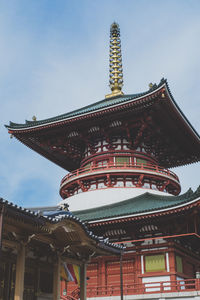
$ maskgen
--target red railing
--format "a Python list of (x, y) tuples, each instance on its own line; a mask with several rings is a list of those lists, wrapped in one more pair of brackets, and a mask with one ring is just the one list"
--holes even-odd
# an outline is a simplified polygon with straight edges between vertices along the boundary
[(61, 294), (60, 299), (65, 300), (78, 300), (80, 297), (80, 289), (79, 287), (74, 290), (68, 295), (62, 295), (63, 291), (62, 286), (61, 289)]
[[(156, 293), (162, 293), (185, 292), (200, 291), (200, 279), (184, 279), (180, 280), (170, 281), (154, 282), (150, 282), (138, 284), (123, 284), (123, 295), (136, 295)], [(87, 287), (87, 298), (97, 297), (114, 296), (120, 296), (121, 292), (120, 285), (111, 285), (109, 286), (99, 286)], [(60, 299), (65, 300), (77, 300), (80, 296), (80, 291), (77, 287), (71, 294), (64, 296), (61, 294)]]
[(114, 164), (108, 163), (104, 165), (92, 165), (88, 167), (83, 167), (76, 170), (72, 172), (67, 174), (61, 181), (61, 185), (66, 181), (70, 180), (72, 178), (78, 177), (82, 175), (83, 174), (89, 174), (100, 171), (104, 171), (109, 170), (107, 171), (114, 170), (130, 170), (137, 171), (137, 170), (141, 172), (142, 170), (147, 171), (154, 172), (154, 173), (167, 176), (176, 181), (179, 182), (179, 180), (176, 174), (171, 171), (167, 169), (162, 168), (156, 165), (144, 164), (130, 164), (124, 163), (122, 164), (118, 163)]
[[(151, 282), (139, 284), (125, 285), (123, 287), (123, 294), (126, 295), (135, 295), (153, 293), (158, 293), (177, 292), (200, 291), (200, 280), (198, 279), (182, 279), (184, 280), (171, 281), (155, 282)], [(87, 297), (89, 298), (93, 297), (114, 296), (120, 296), (120, 287), (119, 285), (115, 286), (114, 285), (112, 286), (107, 286), (87, 287)]]

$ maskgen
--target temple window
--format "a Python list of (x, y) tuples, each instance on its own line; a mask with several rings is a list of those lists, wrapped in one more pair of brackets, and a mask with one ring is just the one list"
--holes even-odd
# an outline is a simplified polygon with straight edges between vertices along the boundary
[(182, 257), (181, 257), (177, 255), (176, 256), (176, 268), (177, 272), (182, 273), (183, 273), (183, 266)]
[(115, 157), (115, 163), (118, 165), (130, 164), (130, 157), (126, 156), (117, 156), (119, 157)]
[(146, 165), (148, 163), (147, 160), (139, 158), (136, 159), (138, 165), (139, 164), (145, 164)]
[(108, 161), (107, 160), (103, 160), (101, 161), (97, 161), (96, 164), (98, 166), (102, 166), (102, 167), (107, 165), (108, 163)]
[(157, 272), (166, 271), (165, 256), (164, 254), (160, 254), (158, 255), (153, 255), (145, 256), (145, 271), (148, 272)]

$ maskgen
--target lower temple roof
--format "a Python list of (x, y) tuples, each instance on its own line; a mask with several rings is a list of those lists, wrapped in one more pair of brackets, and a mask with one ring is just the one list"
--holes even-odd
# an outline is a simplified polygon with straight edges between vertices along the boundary
[(177, 196), (165, 196), (152, 194), (148, 192), (138, 196), (113, 204), (91, 209), (75, 211), (73, 211), (73, 215), (78, 217), (84, 221), (91, 221), (113, 219), (121, 217), (127, 217), (136, 215), (140, 214), (141, 215), (165, 211), (166, 210), (173, 209), (177, 208), (181, 206), (186, 206), (189, 204), (200, 200), (200, 185), (197, 190), (194, 192), (190, 189), (185, 193), (181, 195)]
[[(57, 231), (58, 237), (61, 231), (60, 227), (64, 233), (62, 242), (65, 243), (66, 242), (66, 238), (70, 233), (67, 228), (68, 224), (70, 228), (74, 228), (72, 236), (76, 241), (77, 233), (81, 235), (83, 240), (89, 241), (91, 245), (95, 244), (96, 249), (105, 254), (120, 254), (124, 249), (122, 246), (111, 243), (108, 238), (100, 237), (94, 234), (88, 229), (87, 225), (76, 216), (75, 216), (70, 212), (63, 210), (51, 210), (47, 207), (40, 211), (32, 210), (18, 206), (0, 197), (0, 215), (4, 214), (4, 224), (7, 222), (16, 222), (16, 228), (19, 227), (19, 223), (21, 223), (24, 231), (24, 233), (32, 230), (33, 235), (29, 232), (29, 236), (33, 237), (33, 238), (39, 234), (45, 234), (46, 237), (50, 237), (53, 233), (54, 236)], [(81, 240), (79, 240), (79, 245), (81, 248)], [(101, 251), (106, 251), (105, 253)]]

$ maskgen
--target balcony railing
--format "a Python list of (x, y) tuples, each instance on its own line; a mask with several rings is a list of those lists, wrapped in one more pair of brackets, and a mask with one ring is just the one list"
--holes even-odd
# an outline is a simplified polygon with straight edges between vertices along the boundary
[[(156, 293), (181, 292), (196, 291), (200, 291), (200, 280), (198, 279), (184, 279), (182, 280), (171, 281), (157, 282), (151, 282), (138, 284), (126, 285), (123, 286), (123, 294), (126, 295), (136, 295), (143, 294)], [(120, 296), (121, 291), (120, 290), (120, 285), (113, 285), (111, 286), (107, 286), (87, 287), (87, 297), (90, 298), (95, 297), (116, 296)]]
[[(176, 293), (187, 292), (200, 292), (200, 279), (182, 279), (182, 280), (155, 282), (150, 282), (138, 284), (123, 284), (123, 295), (141, 295), (159, 293)], [(121, 294), (120, 285), (109, 285), (105, 286), (87, 286), (87, 298), (109, 297), (110, 296), (120, 296)], [(65, 296), (62, 295), (62, 288), (61, 291), (61, 300), (75, 300), (79, 299), (80, 294), (79, 293), (80, 289), (78, 288), (71, 293)], [(76, 292), (76, 296), (74, 296), (74, 292)]]
[(162, 175), (166, 176), (171, 179), (174, 180), (179, 183), (179, 180), (176, 174), (169, 170), (158, 166), (157, 165), (145, 164), (133, 164), (121, 163), (123, 164), (118, 163), (114, 164), (108, 163), (104, 165), (93, 165), (85, 167), (80, 168), (72, 172), (67, 174), (62, 180), (61, 183), (61, 187), (63, 183), (80, 176), (85, 175), (89, 175), (98, 172), (112, 171), (118, 171), (116, 170), (125, 171), (134, 171), (142, 173), (143, 170), (146, 174), (149, 170), (149, 172), (154, 173), (158, 175), (160, 174), (162, 177)]

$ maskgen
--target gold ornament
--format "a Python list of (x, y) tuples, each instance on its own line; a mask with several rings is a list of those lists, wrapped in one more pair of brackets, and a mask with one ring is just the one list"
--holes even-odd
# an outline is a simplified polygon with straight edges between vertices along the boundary
[(149, 88), (150, 90), (153, 86), (153, 83), (149, 83)]
[(106, 98), (115, 97), (113, 96), (123, 95), (122, 89), (123, 85), (123, 74), (122, 63), (121, 46), (120, 33), (120, 29), (118, 24), (114, 22), (111, 26), (110, 31), (110, 60), (109, 58), (110, 66), (109, 73), (110, 73), (109, 77), (110, 77), (109, 83), (112, 93), (105, 96)]

